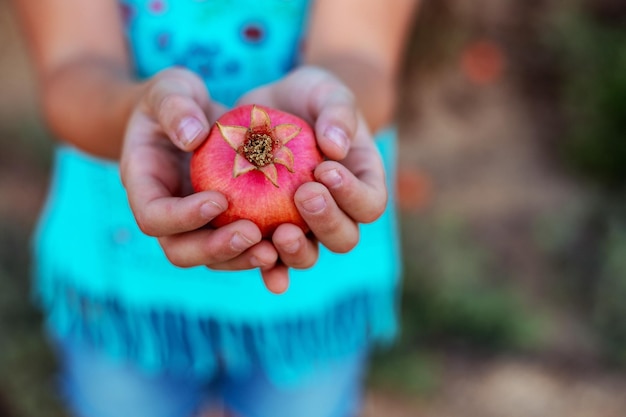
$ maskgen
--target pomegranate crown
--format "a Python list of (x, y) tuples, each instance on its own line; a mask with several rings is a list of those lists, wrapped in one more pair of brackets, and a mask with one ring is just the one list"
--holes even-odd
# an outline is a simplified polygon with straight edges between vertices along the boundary
[(286, 167), (289, 172), (293, 172), (294, 156), (290, 149), (285, 145), (301, 132), (301, 127), (294, 124), (280, 124), (272, 127), (270, 116), (265, 110), (253, 104), (251, 111), (249, 126), (238, 126), (226, 125), (216, 122), (217, 127), (222, 137), (236, 153), (233, 166), (233, 178), (255, 170), (260, 171), (274, 186), (279, 187), (276, 164), (280, 164)]

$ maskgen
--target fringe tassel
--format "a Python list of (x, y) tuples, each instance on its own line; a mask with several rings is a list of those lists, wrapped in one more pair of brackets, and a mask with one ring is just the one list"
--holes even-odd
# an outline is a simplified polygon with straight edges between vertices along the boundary
[(104, 350), (116, 359), (134, 361), (148, 371), (155, 372), (165, 370), (169, 372), (190, 373), (205, 377), (224, 372), (232, 375), (243, 374), (260, 365), (271, 380), (282, 384), (295, 381), (322, 362), (366, 349), (370, 343), (390, 344), (397, 334), (397, 316), (395, 306), (395, 294), (382, 294), (373, 290), (349, 297), (327, 311), (271, 323), (259, 322), (253, 323), (222, 320), (216, 317), (188, 317), (178, 312), (157, 310), (149, 311), (130, 310), (113, 300), (98, 300), (67, 286), (49, 286), (47, 291), (42, 287), (38, 297), (47, 318), (47, 327), (60, 338), (68, 337)]

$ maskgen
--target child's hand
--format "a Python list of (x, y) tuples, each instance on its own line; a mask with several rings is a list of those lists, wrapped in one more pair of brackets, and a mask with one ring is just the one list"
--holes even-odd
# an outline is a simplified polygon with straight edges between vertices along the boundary
[(214, 269), (238, 270), (275, 265), (278, 255), (272, 244), (262, 240), (260, 229), (250, 221), (241, 220), (217, 229), (205, 227), (213, 218), (226, 209), (228, 204), (226, 198), (218, 192), (208, 192), (193, 193), (188, 178), (189, 154), (207, 137), (209, 129), (207, 117), (216, 118), (224, 109), (212, 102), (202, 81), (191, 72), (180, 69), (170, 69), (162, 72), (146, 83), (145, 91), (128, 124), (120, 163), (122, 180), (127, 191), (131, 207), (139, 226), (144, 233), (157, 237), (169, 260), (174, 264), (181, 267), (204, 265)]
[[(355, 247), (359, 239), (359, 224), (375, 221), (384, 211), (388, 199), (383, 165), (370, 133), (363, 119), (358, 113), (353, 95), (341, 81), (322, 69), (310, 67), (302, 67), (280, 81), (253, 91), (241, 99), (242, 104), (253, 103), (262, 104), (292, 113), (306, 120), (314, 127), (320, 148), (329, 160), (319, 165), (315, 171), (317, 181), (302, 185), (295, 194), (296, 205), (317, 240), (334, 252), (348, 252)], [(313, 266), (317, 259), (314, 241), (306, 239), (299, 227), (287, 224), (279, 227), (271, 238), (283, 263), (289, 267), (300, 268)], [(281, 269), (268, 269), (264, 275), (266, 282), (273, 280), (273, 271), (283, 274)]]

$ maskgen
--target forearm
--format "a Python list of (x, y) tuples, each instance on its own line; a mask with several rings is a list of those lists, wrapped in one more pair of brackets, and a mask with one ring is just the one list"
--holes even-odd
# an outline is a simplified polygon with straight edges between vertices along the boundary
[(130, 79), (130, 63), (117, 0), (47, 0), (43, 1), (13, 0), (16, 15), (21, 25), (37, 76), (43, 113), (53, 133), (59, 138), (97, 156), (118, 159), (120, 152), (123, 133), (132, 106), (141, 87)]
[(126, 68), (92, 57), (86, 57), (70, 61), (50, 72), (41, 74), (41, 99), (44, 116), (53, 134), (61, 140), (71, 144), (84, 151), (97, 156), (112, 159), (119, 159), (125, 127), (133, 109), (145, 85), (132, 80)]
[(371, 130), (376, 131), (392, 122), (397, 92), (397, 81), (403, 61), (405, 45), (411, 25), (413, 15), (418, 6), (419, 0), (396, 0), (385, 2), (378, 0), (316, 0), (313, 9), (310, 33), (305, 54), (306, 63), (323, 67), (333, 73), (347, 85), (355, 95), (358, 107), (364, 115)]

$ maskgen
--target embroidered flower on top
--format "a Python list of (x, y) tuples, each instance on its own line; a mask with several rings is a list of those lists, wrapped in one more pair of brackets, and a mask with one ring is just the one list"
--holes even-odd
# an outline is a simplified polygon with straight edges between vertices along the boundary
[(263, 43), (267, 37), (267, 32), (266, 25), (260, 22), (256, 21), (254, 22), (249, 22), (243, 25), (240, 33), (243, 41), (248, 44), (255, 45), (259, 45)]

